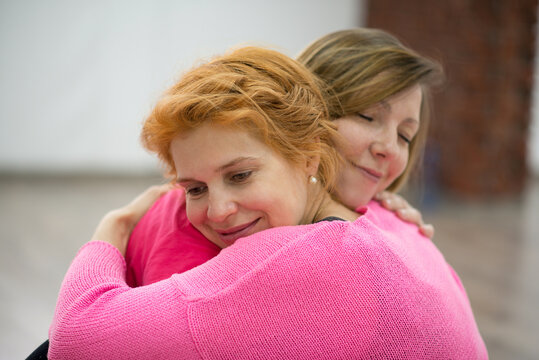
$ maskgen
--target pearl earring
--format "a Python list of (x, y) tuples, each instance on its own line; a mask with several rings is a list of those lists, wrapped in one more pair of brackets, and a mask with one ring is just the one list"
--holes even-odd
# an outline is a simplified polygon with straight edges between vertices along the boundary
[(309, 175), (309, 181), (311, 184), (315, 184), (319, 181), (318, 180), (316, 177), (311, 175), (310, 177)]

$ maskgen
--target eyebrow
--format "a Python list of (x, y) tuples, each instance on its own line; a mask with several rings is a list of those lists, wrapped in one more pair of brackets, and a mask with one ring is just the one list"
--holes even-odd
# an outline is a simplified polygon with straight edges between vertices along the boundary
[(415, 124), (418, 126), (420, 125), (420, 121), (417, 119), (415, 118), (411, 118), (409, 117), (407, 118), (403, 121), (408, 123)]
[[(246, 161), (253, 161), (258, 159), (255, 157), (238, 157), (219, 167), (217, 169), (215, 172), (222, 172), (229, 168)], [(176, 183), (180, 184), (178, 183), (193, 181), (197, 181), (197, 180), (190, 178), (180, 178), (176, 180)]]
[(391, 108), (392, 110), (390, 103), (385, 100), (381, 100), (379, 103), (383, 109), (387, 111), (391, 111)]
[(239, 157), (221, 166), (217, 169), (217, 172), (221, 172), (240, 163), (247, 161), (253, 161), (258, 159), (254, 157)]

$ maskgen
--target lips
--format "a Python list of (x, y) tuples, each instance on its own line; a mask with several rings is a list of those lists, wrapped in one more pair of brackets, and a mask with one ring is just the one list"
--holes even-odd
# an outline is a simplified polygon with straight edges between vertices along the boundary
[(373, 181), (373, 182), (377, 182), (382, 178), (383, 174), (375, 170), (361, 166), (360, 166), (356, 164), (351, 161), (349, 161), (352, 166), (357, 169), (369, 179)]
[(224, 242), (228, 245), (230, 245), (240, 238), (249, 235), (251, 230), (258, 222), (261, 218), (257, 218), (257, 219), (251, 222), (230, 228), (221, 230), (215, 230), (223, 242)]

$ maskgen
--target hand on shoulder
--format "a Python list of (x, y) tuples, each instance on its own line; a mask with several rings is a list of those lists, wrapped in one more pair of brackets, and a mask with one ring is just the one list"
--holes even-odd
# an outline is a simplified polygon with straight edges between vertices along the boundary
[(399, 218), (407, 222), (415, 224), (418, 226), (420, 232), (428, 238), (433, 238), (435, 230), (432, 224), (426, 224), (423, 222), (422, 215), (418, 210), (413, 207), (400, 195), (388, 191), (384, 191), (375, 195), (375, 200), (377, 201), (385, 208), (396, 213)]

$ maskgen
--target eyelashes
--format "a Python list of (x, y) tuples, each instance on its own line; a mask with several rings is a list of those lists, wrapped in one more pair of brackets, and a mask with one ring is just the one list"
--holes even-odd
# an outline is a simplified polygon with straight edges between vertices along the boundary
[(372, 122), (374, 120), (373, 117), (368, 116), (361, 113), (358, 113), (357, 116), (361, 117), (361, 118), (370, 122)]
[(200, 196), (206, 191), (207, 187), (205, 186), (193, 186), (195, 187), (185, 188), (185, 193), (191, 197), (196, 197)]
[(406, 135), (399, 134), (399, 137), (408, 144), (410, 144), (412, 140), (405, 136)]
[[(408, 137), (407, 135), (399, 133), (398, 135), (400, 139), (401, 139), (407, 144), (411, 144), (413, 137)], [(374, 117), (368, 116), (362, 113), (357, 113), (357, 116), (369, 122), (373, 122), (374, 121)]]
[[(236, 185), (240, 185), (246, 183), (250, 178), (254, 171), (252, 170), (246, 170), (248, 171), (243, 171), (232, 174), (227, 177), (229, 183)], [(185, 191), (187, 195), (191, 198), (195, 199), (201, 197), (206, 193), (208, 189), (207, 185), (200, 183), (200, 185), (194, 183), (193, 186), (189, 186), (185, 187)]]
[(233, 174), (230, 178), (231, 181), (235, 183), (242, 183), (248, 180), (252, 174), (254, 172), (251, 170), (247, 170), (249, 171), (244, 171), (239, 173)]

